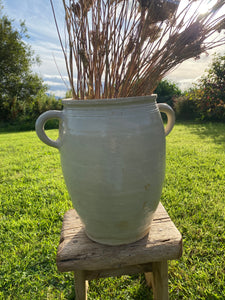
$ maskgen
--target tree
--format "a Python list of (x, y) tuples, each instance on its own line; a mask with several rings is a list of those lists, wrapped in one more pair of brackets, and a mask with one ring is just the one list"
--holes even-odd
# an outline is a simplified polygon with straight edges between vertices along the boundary
[(198, 83), (193, 86), (190, 90), (186, 92), (183, 96), (177, 97), (174, 100), (174, 106), (176, 113), (176, 117), (183, 119), (198, 119), (212, 121), (225, 121), (225, 55), (216, 55), (206, 75), (202, 76)]
[(18, 116), (24, 113), (26, 109), (32, 102), (35, 96), (41, 91), (46, 91), (47, 87), (43, 85), (43, 80), (37, 75), (32, 73), (31, 68), (32, 64), (38, 62), (38, 58), (34, 56), (30, 46), (26, 44), (23, 40), (27, 35), (27, 30), (24, 22), (21, 22), (19, 30), (14, 28), (11, 20), (6, 16), (2, 16), (1, 11), (1, 4), (0, 6), (0, 115), (0, 119), (6, 121), (18, 118)]
[(225, 121), (225, 55), (218, 55), (214, 57), (214, 58), (210, 68), (207, 74), (200, 79), (199, 83), (192, 93), (192, 97), (196, 103), (200, 114), (202, 119), (209, 120)]
[(174, 96), (180, 96), (182, 92), (176, 84), (171, 82), (167, 80), (162, 80), (158, 85), (155, 91), (153, 92), (156, 93), (158, 95), (157, 102), (161, 103), (164, 102), (168, 103), (171, 106), (173, 106), (173, 100)]

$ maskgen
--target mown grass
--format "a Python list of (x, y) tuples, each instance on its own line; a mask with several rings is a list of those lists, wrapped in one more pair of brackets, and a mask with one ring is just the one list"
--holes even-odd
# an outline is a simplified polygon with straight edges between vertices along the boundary
[[(0, 195), (1, 199), (0, 232), (1, 239), (0, 256), (0, 299), (74, 299), (73, 274), (66, 273), (62, 274), (57, 272), (55, 259), (64, 212), (72, 207), (63, 179), (58, 151), (41, 143), (34, 132), (22, 132), (18, 133), (0, 133)], [(178, 123), (167, 139), (167, 165), (165, 182), (162, 197), (162, 201), (174, 222), (183, 235), (184, 251), (181, 260), (169, 262), (169, 286), (171, 299), (225, 299), (225, 235), (224, 231), (225, 219), (225, 191), (224, 187), (225, 171), (225, 124), (208, 124)], [(146, 287), (143, 275), (138, 274), (134, 276), (123, 276), (119, 278), (102, 279), (91, 282), (88, 294), (89, 299), (152, 299), (152, 292)], [(47, 133), (55, 137), (58, 130), (52, 130)]]

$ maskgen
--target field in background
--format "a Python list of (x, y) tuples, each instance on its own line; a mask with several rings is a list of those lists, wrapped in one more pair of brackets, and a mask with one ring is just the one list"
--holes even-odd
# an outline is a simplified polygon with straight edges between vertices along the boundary
[[(73, 208), (63, 180), (58, 151), (43, 144), (33, 132), (0, 133), (0, 197), (1, 201), (0, 228), (0, 299), (73, 299), (74, 295), (72, 274), (65, 273), (61, 274), (57, 272), (55, 260), (63, 216), (66, 210)], [(184, 247), (182, 259), (169, 263), (169, 279), (170, 299), (225, 299), (225, 235), (224, 231), (225, 217), (225, 124), (208, 124), (178, 123), (167, 139), (167, 162), (166, 175), (162, 197), (162, 202), (177, 227), (182, 233)], [(144, 275), (139, 275), (105, 279), (90, 282), (89, 299), (152, 299), (152, 292), (145, 286)], [(53, 137), (57, 137), (57, 130), (52, 130), (47, 133)]]

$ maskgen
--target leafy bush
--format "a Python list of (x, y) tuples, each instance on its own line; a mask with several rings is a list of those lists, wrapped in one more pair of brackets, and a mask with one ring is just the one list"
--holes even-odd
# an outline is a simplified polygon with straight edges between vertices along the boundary
[[(0, 127), (4, 128), (8, 130), (32, 130), (35, 126), (35, 122), (39, 115), (48, 110), (56, 109), (57, 110), (62, 110), (62, 104), (61, 100), (57, 100), (54, 95), (47, 95), (41, 90), (33, 99), (31, 102), (22, 101), (16, 101), (17, 99), (15, 98), (9, 114), (7, 120), (2, 120)], [(49, 120), (46, 125), (46, 129), (55, 128), (59, 125), (57, 120)]]
[(225, 55), (223, 56), (217, 55), (214, 59), (210, 69), (209, 70), (207, 75), (201, 78), (198, 87), (192, 92), (192, 96), (193, 96), (197, 105), (201, 119), (205, 120), (216, 121), (225, 121)]
[(192, 98), (191, 94), (187, 94), (189, 93), (186, 94), (178, 97), (176, 97), (173, 99), (173, 103), (177, 119), (188, 120), (193, 120), (199, 117), (198, 107), (197, 106), (196, 101)]
[[(61, 110), (62, 108), (62, 101), (55, 98), (55, 96), (51, 95), (47, 95), (43, 93), (39, 93), (31, 104), (27, 109), (26, 114), (21, 119), (25, 121), (27, 120), (28, 121), (24, 123), (29, 123), (31, 128), (34, 128), (35, 122), (39, 115), (46, 111), (51, 110)], [(53, 119), (55, 120), (49, 120), (46, 124), (46, 129), (55, 128), (58, 126), (58, 120)]]
[(62, 104), (61, 100), (57, 100), (54, 95), (48, 95), (42, 92), (41, 92), (37, 94), (33, 101), (28, 107), (26, 114), (30, 119), (34, 118), (35, 119), (42, 113), (49, 110), (55, 110), (53, 109), (60, 110), (62, 109)]
[(210, 69), (207, 74), (200, 79), (198, 84), (192, 89), (187, 92), (184, 96), (178, 97), (174, 99), (174, 107), (178, 118), (183, 119), (197, 119), (209, 121), (225, 121), (225, 56), (217, 55), (214, 59)]
[(213, 121), (225, 121), (225, 105), (224, 96), (222, 92), (218, 89), (212, 86), (209, 86), (212, 84), (208, 84), (208, 87), (200, 89), (196, 89), (194, 92), (193, 96), (195, 99), (196, 106), (198, 107), (199, 115), (200, 115), (200, 119), (204, 120)]
[(162, 80), (158, 85), (154, 92), (154, 93), (158, 95), (157, 102), (160, 103), (166, 103), (173, 107), (173, 98), (177, 96), (181, 95), (181, 91), (177, 85), (167, 80)]

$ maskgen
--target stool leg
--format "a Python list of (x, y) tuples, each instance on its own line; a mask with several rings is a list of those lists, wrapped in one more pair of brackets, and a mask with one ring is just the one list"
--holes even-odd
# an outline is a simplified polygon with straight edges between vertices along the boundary
[(85, 281), (85, 271), (79, 270), (78, 270), (74, 272), (74, 282), (75, 288), (76, 300), (87, 300), (87, 293), (88, 283), (86, 279)]
[(168, 266), (167, 261), (162, 261), (160, 262), (153, 262), (152, 265), (152, 272), (145, 273), (145, 277), (148, 285), (153, 288), (153, 290), (154, 300), (167, 300), (169, 299), (168, 290)]

